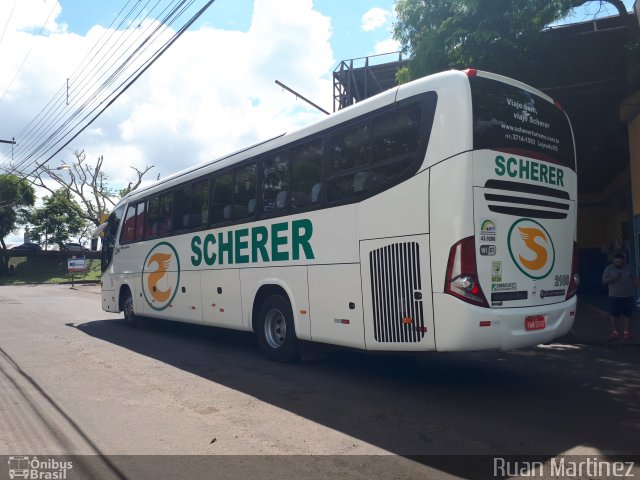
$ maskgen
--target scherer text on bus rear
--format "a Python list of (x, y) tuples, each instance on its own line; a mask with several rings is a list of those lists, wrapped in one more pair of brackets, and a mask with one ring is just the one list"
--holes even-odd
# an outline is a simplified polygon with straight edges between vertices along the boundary
[(207, 266), (220, 265), (256, 263), (261, 262), (280, 262), (304, 259), (311, 260), (315, 258), (311, 243), (313, 232), (313, 223), (308, 219), (297, 220), (274, 223), (268, 226), (262, 225), (232, 230), (213, 232), (194, 236), (191, 240), (191, 264), (196, 268), (204, 262)]

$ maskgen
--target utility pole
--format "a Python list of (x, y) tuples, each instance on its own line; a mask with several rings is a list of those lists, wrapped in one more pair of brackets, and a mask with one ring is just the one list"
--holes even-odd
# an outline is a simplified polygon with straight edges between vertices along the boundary
[(12, 145), (11, 156), (12, 161), (13, 161), (14, 145), (16, 145), (15, 138), (12, 138), (12, 140), (4, 140), (0, 139), (0, 143), (10, 144)]

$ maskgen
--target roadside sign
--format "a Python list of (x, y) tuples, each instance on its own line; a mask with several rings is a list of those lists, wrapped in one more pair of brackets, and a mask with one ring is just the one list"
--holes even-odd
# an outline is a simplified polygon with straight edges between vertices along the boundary
[(79, 257), (73, 256), (68, 259), (68, 273), (86, 272), (86, 266), (85, 257)]

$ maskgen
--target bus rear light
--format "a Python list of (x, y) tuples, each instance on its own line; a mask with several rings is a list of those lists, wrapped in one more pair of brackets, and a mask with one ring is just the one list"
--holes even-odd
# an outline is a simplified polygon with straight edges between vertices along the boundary
[(564, 110), (561, 104), (558, 100), (555, 100), (554, 104), (558, 110), (565, 112), (564, 111)]
[(491, 326), (491, 321), (480, 321), (479, 324), (480, 327), (486, 327)]
[(477, 74), (477, 69), (471, 68), (464, 70), (464, 73), (470, 78), (474, 78)]
[(452, 246), (450, 250), (447, 267), (444, 292), (469, 303), (488, 308), (489, 306), (478, 280), (474, 237), (472, 236), (461, 240)]
[(574, 241), (573, 245), (572, 262), (571, 272), (569, 285), (567, 289), (566, 298), (567, 300), (571, 298), (576, 295), (578, 286), (580, 282), (580, 276), (578, 272), (578, 247), (576, 242)]

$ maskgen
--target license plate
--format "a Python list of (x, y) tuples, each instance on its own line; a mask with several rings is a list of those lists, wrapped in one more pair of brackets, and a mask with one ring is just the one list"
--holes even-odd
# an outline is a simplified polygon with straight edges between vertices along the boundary
[(533, 316), (529, 316), (525, 318), (525, 330), (529, 331), (536, 330), (544, 329), (546, 326), (546, 320), (544, 315), (537, 315)]

